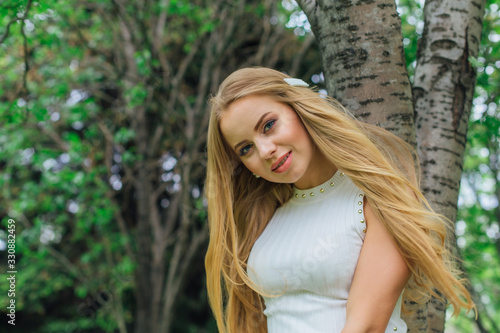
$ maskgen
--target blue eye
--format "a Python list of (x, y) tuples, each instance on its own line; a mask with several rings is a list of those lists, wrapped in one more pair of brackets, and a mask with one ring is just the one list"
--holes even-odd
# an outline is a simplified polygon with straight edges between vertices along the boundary
[(251, 147), (251, 146), (252, 145), (248, 144), (246, 145), (242, 148), (240, 149), (239, 154), (241, 156), (243, 156), (247, 154)]
[(264, 133), (267, 132), (273, 128), (276, 121), (276, 120), (273, 119), (273, 120), (268, 121), (264, 126)]

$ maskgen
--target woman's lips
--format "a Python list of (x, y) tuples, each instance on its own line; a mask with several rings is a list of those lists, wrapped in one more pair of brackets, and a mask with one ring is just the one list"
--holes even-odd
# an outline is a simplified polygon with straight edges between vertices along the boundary
[(272, 167), (272, 171), (278, 173), (282, 173), (286, 171), (289, 167), (291, 163), (292, 159), (292, 153), (291, 151), (286, 154), (282, 156), (279, 160), (274, 163)]

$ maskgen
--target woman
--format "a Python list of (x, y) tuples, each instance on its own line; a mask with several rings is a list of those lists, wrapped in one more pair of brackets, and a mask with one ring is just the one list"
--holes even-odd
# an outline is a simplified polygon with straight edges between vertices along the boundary
[(212, 107), (208, 135), (208, 158), (206, 188), (210, 231), (210, 242), (206, 258), (207, 284), (210, 303), (221, 332), (406, 332), (406, 325), (400, 318), (402, 296), (422, 302), (437, 289), (453, 304), (456, 315), (462, 306), (470, 310), (474, 306), (466, 289), (456, 277), (449, 255), (444, 245), (448, 222), (432, 210), (419, 190), (412, 149), (400, 139), (382, 129), (357, 122), (337, 103), (314, 92), (301, 80), (291, 79), (285, 74), (267, 68), (245, 68), (228, 76), (210, 102)]

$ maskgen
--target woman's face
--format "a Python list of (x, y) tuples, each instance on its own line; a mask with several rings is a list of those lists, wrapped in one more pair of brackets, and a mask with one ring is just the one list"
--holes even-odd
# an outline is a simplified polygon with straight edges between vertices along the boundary
[(222, 114), (220, 121), (220, 127), (223, 137), (245, 166), (252, 172), (271, 182), (280, 183), (292, 183), (299, 188), (310, 188), (318, 185), (330, 178), (336, 170), (315, 147), (313, 142), (297, 114), (290, 106), (276, 101), (271, 96), (251, 95), (237, 100), (229, 105), (228, 109)]

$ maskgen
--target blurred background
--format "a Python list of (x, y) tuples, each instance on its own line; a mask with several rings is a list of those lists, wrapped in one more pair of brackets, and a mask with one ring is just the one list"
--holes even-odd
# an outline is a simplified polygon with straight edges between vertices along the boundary
[[(238, 68), (256, 65), (275, 68), (324, 88), (320, 53), (306, 17), (294, 1), (187, 1), (179, 0), (145, 1), (105, 0), (71, 1), (63, 0), (31, 1), (3, 0), (0, 7), (0, 284), (0, 332), (137, 332), (146, 321), (156, 322), (160, 332), (217, 332), (205, 294), (204, 255), (208, 240), (203, 184), (206, 152), (205, 139), (208, 116), (207, 98), (227, 75)], [(479, 326), (470, 313), (448, 320), (445, 332), (500, 332), (500, 172), (500, 123), (498, 106), (500, 93), (500, 13), (497, 1), (487, 0), (479, 57), (470, 59), (478, 74), (467, 144), (456, 226), (457, 243), (480, 313)], [(415, 69), (417, 42), (423, 31), (423, 1), (397, 1), (402, 24), (406, 59), (411, 81)], [(16, 303), (15, 326), (8, 324), (9, 242), (11, 234), (15, 234)]]

